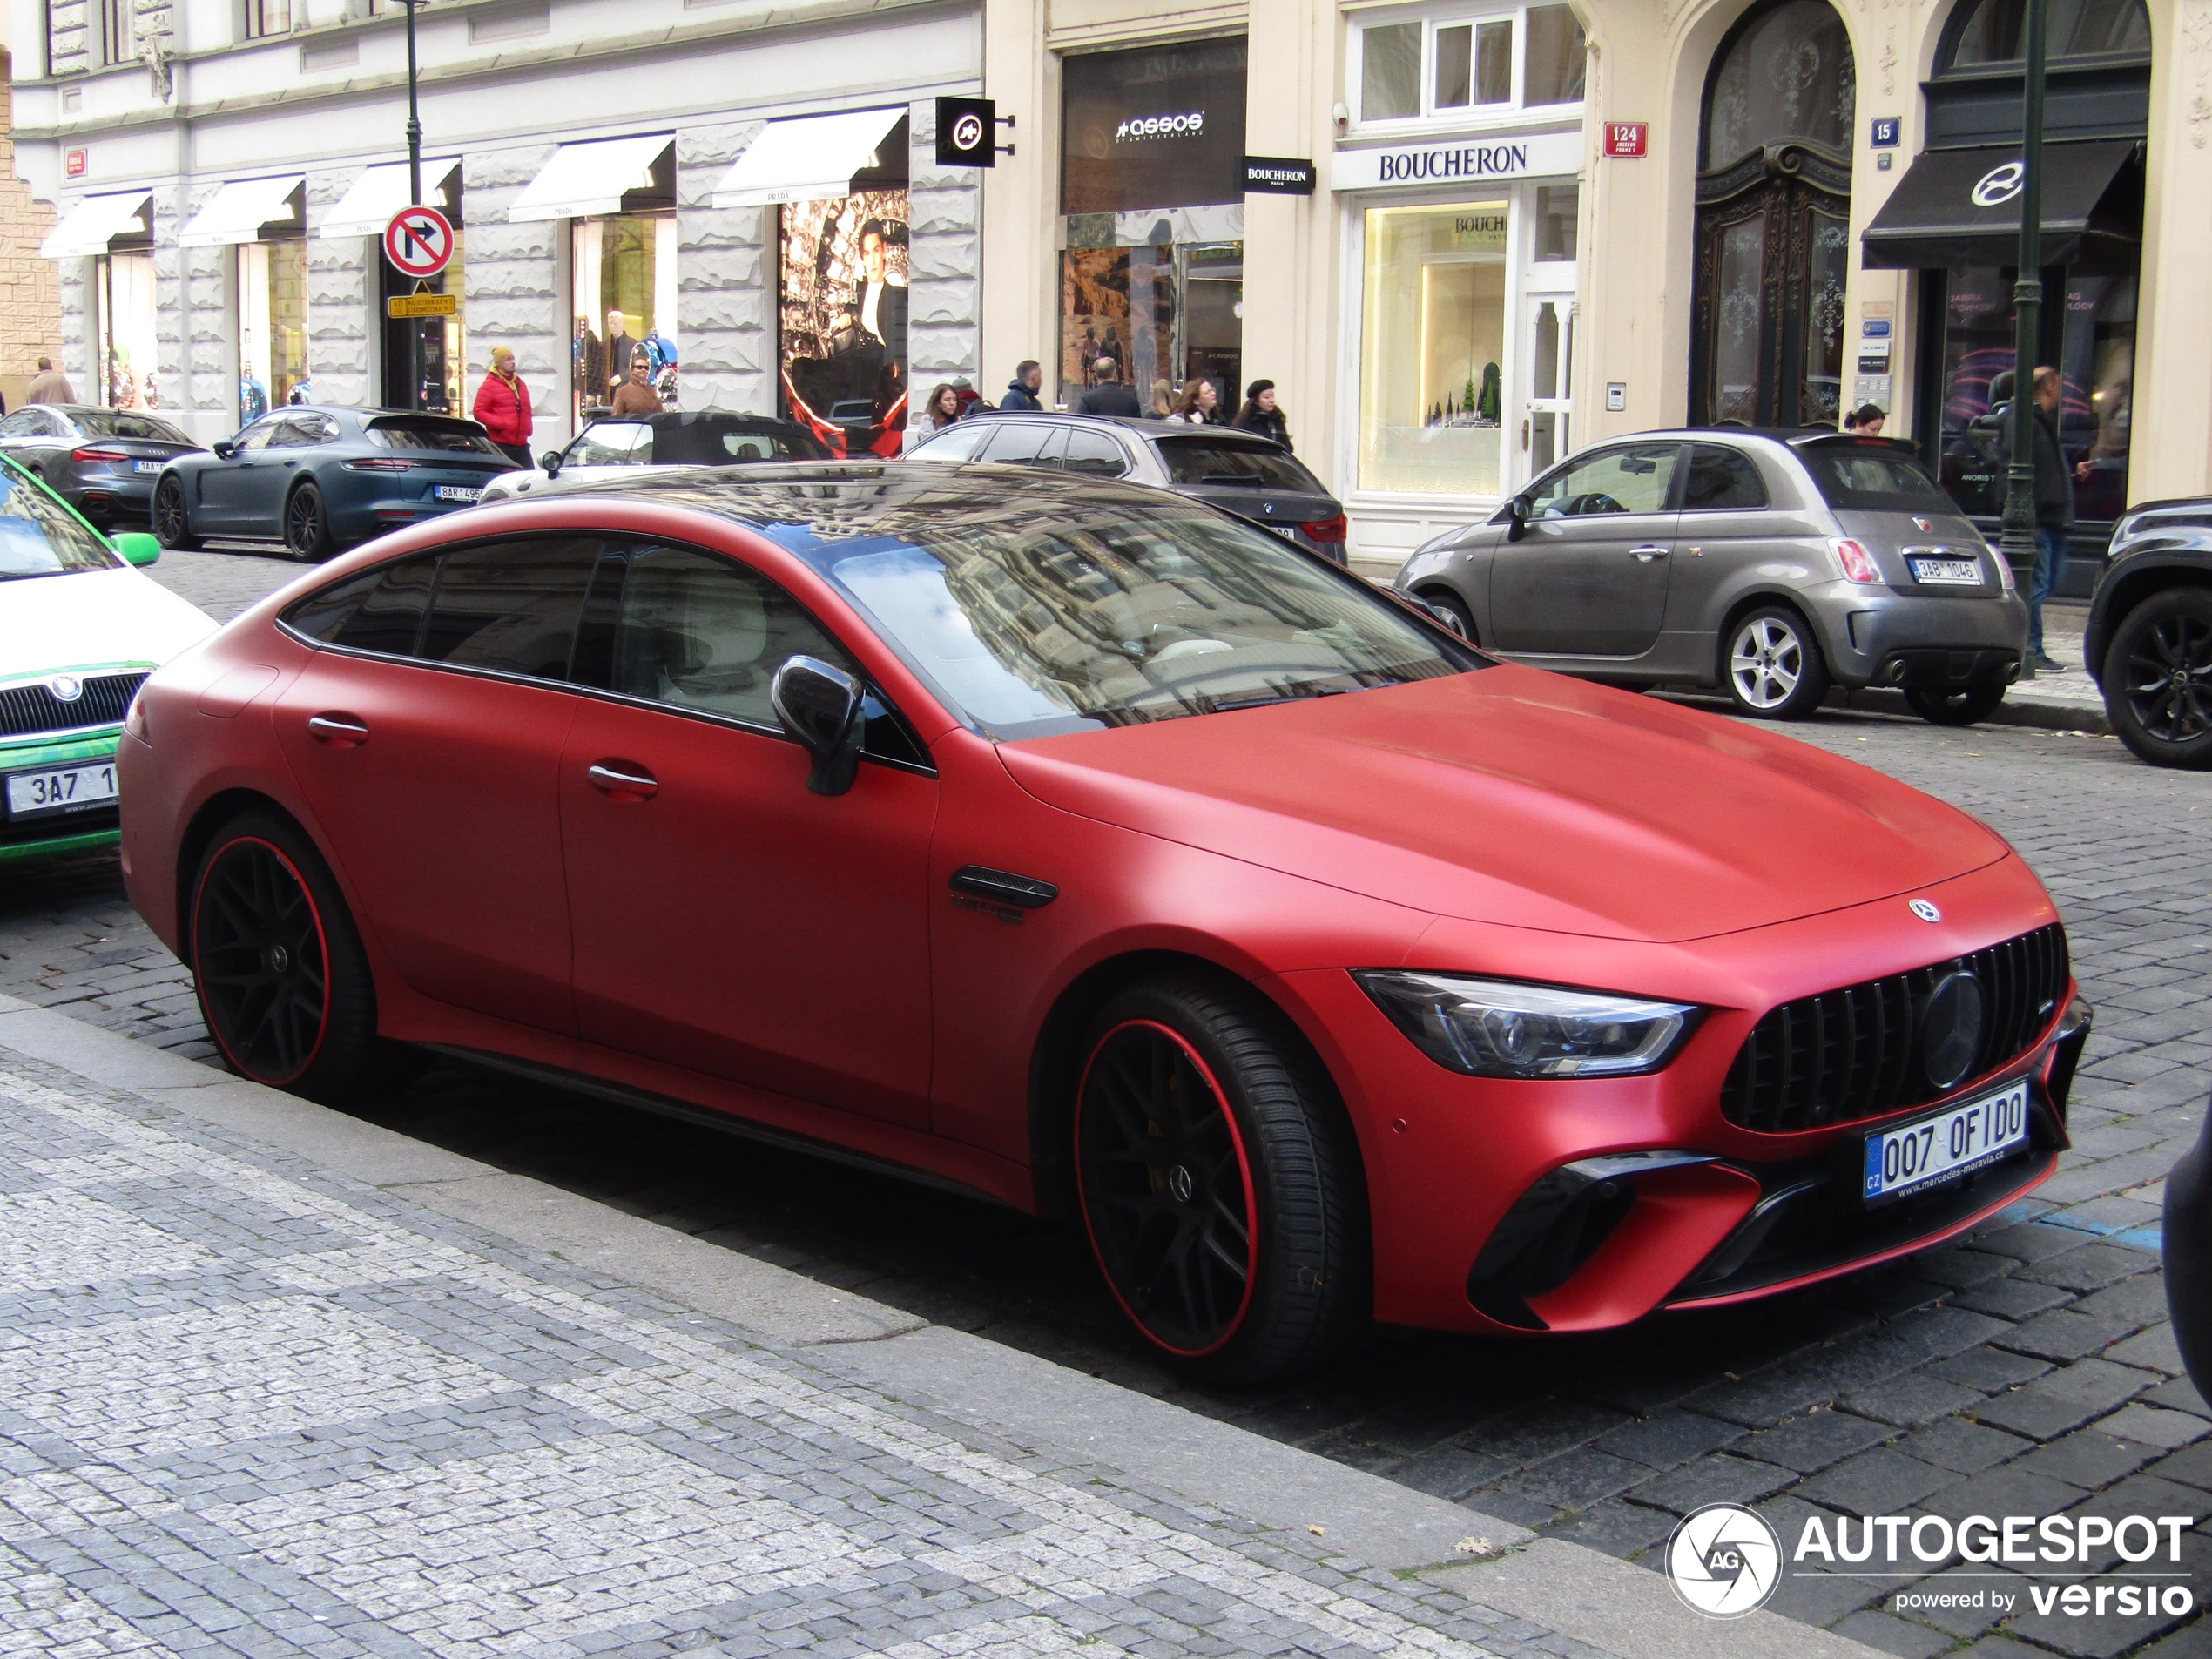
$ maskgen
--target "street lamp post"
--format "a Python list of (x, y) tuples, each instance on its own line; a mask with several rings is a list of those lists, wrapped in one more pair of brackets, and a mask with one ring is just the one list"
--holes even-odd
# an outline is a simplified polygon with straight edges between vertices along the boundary
[(2034, 478), (2033, 380), (2037, 363), (2043, 293), (2040, 246), (2047, 0), (2025, 0), (2023, 143), (2018, 267), (2014, 292), (2016, 326), (2013, 403), (2010, 421), (2010, 459), (2000, 537), (2004, 555), (2026, 583), (2032, 583), (2036, 562)]
[[(408, 116), (406, 128), (409, 174), (409, 206), (423, 206), (421, 162), (422, 129), (419, 115), (415, 10), (423, 0), (401, 0), (406, 14)], [(421, 368), (423, 319), (409, 318), (408, 331), (408, 408), (420, 409), (422, 406)], [(2032, 0), (2040, 6), (2041, 0)]]

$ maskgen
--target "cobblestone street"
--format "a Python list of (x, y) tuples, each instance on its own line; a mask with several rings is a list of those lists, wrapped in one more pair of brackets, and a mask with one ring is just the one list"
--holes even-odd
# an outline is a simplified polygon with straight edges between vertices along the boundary
[[(2212, 945), (2202, 846), (2212, 801), (2205, 778), (2141, 766), (2113, 739), (2012, 727), (1951, 729), (1833, 711), (1791, 732), (1955, 802), (2006, 834), (2054, 893), (2098, 1022), (2072, 1099), (2074, 1147), (2054, 1181), (1986, 1232), (1898, 1265), (1759, 1306), (1664, 1318), (1610, 1337), (1511, 1345), (1393, 1332), (1340, 1371), (1261, 1396), (1193, 1391), (1135, 1346), (1073, 1230), (444, 1062), (364, 1114), (381, 1124), (923, 1316), (1095, 1373), (1494, 1515), (1645, 1562), (1682, 1513), (1723, 1499), (1757, 1505), (1793, 1540), (1809, 1514), (2206, 1514), (2212, 1506), (2212, 1410), (2180, 1374), (2156, 1262), (2162, 1176), (2197, 1133), (2212, 1081)], [(354, 1620), (400, 1622), (427, 1604), (374, 1563), (421, 1550), (393, 1515), (428, 1480), (465, 1516), (445, 1544), (456, 1562), (505, 1513), (471, 1516), (459, 1491), (498, 1467), (501, 1494), (587, 1493), (654, 1457), (686, 1459), (681, 1479), (660, 1483), (686, 1617), (780, 1595), (833, 1619), (868, 1604), (849, 1581), (799, 1565), (878, 1548), (883, 1580), (1006, 1631), (1007, 1652), (1050, 1652), (1089, 1635), (1048, 1573), (1037, 1607), (941, 1561), (1001, 1561), (1036, 1514), (1008, 1497), (1020, 1454), (954, 1453), (938, 1429), (860, 1411), (826, 1373), (678, 1327), (603, 1286), (556, 1285), (459, 1240), (421, 1238), (356, 1194), (255, 1221), (209, 1191), (252, 1163), (235, 1147), (201, 1163), (125, 1102), (61, 1111), (21, 1077), (9, 1086), (46, 1143), (10, 1147), (0, 1277), (51, 1331), (38, 1341), (0, 1335), (0, 1399), (55, 1399), (51, 1418), (0, 1422), (31, 1460), (1, 1471), (0, 1541), (56, 1574), (51, 1594), (94, 1630), (103, 1615), (62, 1569), (64, 1512), (122, 1537), (158, 1513), (264, 1558), (291, 1583), (347, 1582), (329, 1607)], [(199, 1058), (208, 1053), (184, 972), (129, 910), (111, 856), (12, 870), (0, 887), (0, 991)], [(192, 1440), (194, 1413), (152, 1398), (84, 1416), (71, 1377), (129, 1372), (163, 1327), (282, 1372), (293, 1341), (357, 1347), (362, 1381), (344, 1433), (323, 1436), (299, 1475), (266, 1479)], [(1785, 1578), (1774, 1608), (1901, 1656), (2155, 1653), (2163, 1659), (2212, 1656), (2212, 1628), (2168, 1618), (2083, 1617), (1892, 1611), (1894, 1581)], [(948, 1533), (921, 1551), (859, 1493), (807, 1501), (809, 1447), (833, 1433), (878, 1449)], [(604, 1630), (675, 1613), (631, 1581), (580, 1566), (561, 1567), (576, 1541), (550, 1530), (532, 1556), (586, 1584), (560, 1615)], [(275, 560), (167, 555), (154, 573), (222, 616), (299, 570)], [(684, 1557), (685, 1527), (741, 1489), (792, 1506), (738, 1565)], [(41, 1230), (138, 1276), (57, 1300), (28, 1278)], [(501, 1615), (433, 1648), (456, 1655), (517, 1651), (538, 1640), (521, 1588)], [(779, 1427), (736, 1427), (681, 1394), (705, 1366), (721, 1386), (776, 1403)], [(1181, 1517), (1161, 1526), (1204, 1534), (1210, 1572), (1312, 1575)], [(289, 1447), (327, 1406), (281, 1402), (269, 1425), (229, 1424), (225, 1445)], [(467, 1440), (416, 1447), (415, 1396), (466, 1406)], [(1113, 1495), (1050, 1525), (1138, 1527), (1144, 1502)], [(2212, 1582), (2212, 1532), (2202, 1520), (2183, 1546), (2200, 1607)], [(105, 1492), (69, 1471), (79, 1457), (125, 1473)], [(546, 1322), (563, 1329), (557, 1372), (516, 1370), (546, 1361)], [(1145, 1638), (1135, 1620), (1096, 1631), (1114, 1645)]]

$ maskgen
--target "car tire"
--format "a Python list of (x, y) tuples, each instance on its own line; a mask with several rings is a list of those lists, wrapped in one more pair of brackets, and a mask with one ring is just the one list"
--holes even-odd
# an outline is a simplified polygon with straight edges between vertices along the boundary
[(1809, 718), (1818, 709), (1829, 689), (1830, 677), (1817, 637), (1803, 616), (1791, 607), (1776, 604), (1757, 608), (1734, 621), (1723, 640), (1719, 669), (1723, 686), (1738, 712), (1762, 719), (1799, 719)]
[(2115, 733), (2136, 757), (2153, 765), (2186, 770), (2212, 770), (2212, 590), (2187, 586), (2155, 594), (2128, 612), (2114, 634), (2100, 676), (2107, 713)]
[(191, 529), (189, 504), (181, 482), (174, 477), (161, 478), (156, 488), (151, 513), (152, 531), (165, 550), (192, 550), (199, 548), (200, 541)]
[(304, 562), (319, 563), (337, 550), (329, 527), (327, 505), (320, 489), (311, 481), (302, 481), (286, 500), (283, 522), (284, 541), (293, 558)]
[(1212, 1382), (1244, 1383), (1281, 1377), (1325, 1363), (1358, 1339), (1368, 1324), (1372, 1275), (1366, 1187), (1355, 1139), (1327, 1074), (1278, 1009), (1235, 983), (1182, 976), (1142, 982), (1116, 995), (1090, 1026), (1075, 1101), (1074, 1131), (1079, 1206), (1094, 1252), (1115, 1299), (1147, 1339), (1168, 1357)]
[(1905, 701), (1912, 711), (1931, 723), (1948, 726), (1967, 726), (1985, 719), (2003, 703), (2006, 688), (2001, 685), (1983, 685), (1955, 689), (1939, 690), (1907, 687), (1905, 691)]
[(226, 823), (203, 853), (192, 882), (187, 953), (203, 1018), (226, 1065), (242, 1076), (330, 1105), (343, 1104), (361, 1094), (374, 1077), (380, 1059), (374, 988), (366, 951), (334, 879), (306, 835), (273, 813), (248, 813)]
[(1438, 613), (1453, 632), (1470, 644), (1476, 643), (1477, 636), (1471, 611), (1466, 602), (1447, 590), (1431, 589), (1418, 593), (1415, 597)]

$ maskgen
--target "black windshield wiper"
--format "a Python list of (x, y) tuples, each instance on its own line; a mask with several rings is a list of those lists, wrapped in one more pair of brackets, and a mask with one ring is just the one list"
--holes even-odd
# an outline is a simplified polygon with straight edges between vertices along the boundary
[(1318, 689), (1302, 689), (1226, 701), (1218, 701), (1212, 704), (1211, 711), (1218, 712), (1253, 708), (1295, 701), (1310, 700), (1347, 694), (1368, 687), (1354, 685)]

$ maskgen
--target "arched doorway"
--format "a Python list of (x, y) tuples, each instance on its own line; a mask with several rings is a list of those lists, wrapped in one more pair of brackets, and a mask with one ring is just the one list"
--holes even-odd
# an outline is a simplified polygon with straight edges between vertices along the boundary
[(1717, 52), (1705, 91), (1697, 199), (1690, 415), (1693, 422), (1762, 426), (1834, 425), (1838, 419), (1843, 389), (1845, 283), (1850, 260), (1851, 149), (1855, 112), (1855, 68), (1844, 24), (1827, 0), (1770, 0), (1739, 22)]

